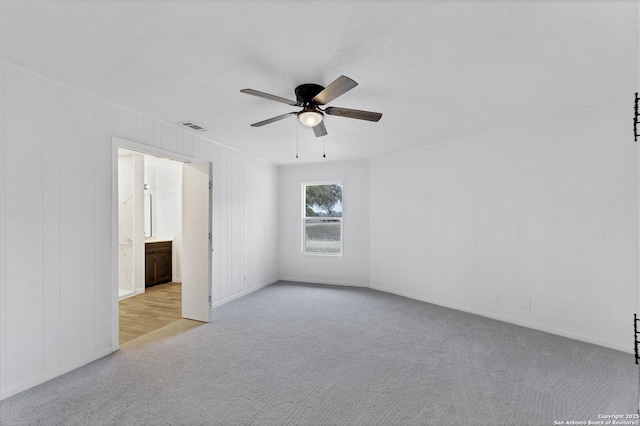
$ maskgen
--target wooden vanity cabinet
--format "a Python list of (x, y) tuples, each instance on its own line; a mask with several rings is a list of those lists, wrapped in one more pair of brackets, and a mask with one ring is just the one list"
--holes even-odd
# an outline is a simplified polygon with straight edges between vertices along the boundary
[(145, 287), (149, 287), (154, 285), (173, 281), (172, 280), (172, 241), (163, 241), (161, 242), (149, 242), (145, 243)]

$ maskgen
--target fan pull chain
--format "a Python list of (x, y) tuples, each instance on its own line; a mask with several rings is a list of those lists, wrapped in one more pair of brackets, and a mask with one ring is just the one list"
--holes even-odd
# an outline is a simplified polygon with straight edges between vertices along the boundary
[(324, 136), (323, 139), (323, 158), (326, 158), (326, 136)]
[(298, 159), (298, 148), (299, 144), (298, 139), (298, 127), (297, 123), (294, 123), (296, 131), (296, 159)]

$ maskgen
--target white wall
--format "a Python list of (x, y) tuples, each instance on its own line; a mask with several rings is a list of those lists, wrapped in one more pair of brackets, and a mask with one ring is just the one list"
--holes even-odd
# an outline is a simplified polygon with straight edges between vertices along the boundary
[[(369, 282), (369, 255), (368, 251), (369, 241), (368, 209), (369, 203), (369, 167), (367, 162), (320, 164), (306, 164), (299, 166), (285, 166), (280, 168), (279, 178), (280, 236), (279, 259), (279, 273), (282, 280), (361, 286), (367, 286)], [(343, 253), (341, 257), (331, 256), (303, 255), (301, 251), (302, 231), (302, 205), (301, 184), (310, 182), (327, 181), (343, 181)]]
[(213, 299), (214, 307), (278, 280), (278, 212), (277, 195), (278, 191), (277, 168), (269, 163), (214, 144), (206, 144), (202, 150), (201, 157), (213, 162), (214, 187), (213, 198), (213, 233), (214, 243), (213, 284)]
[(277, 279), (277, 170), (275, 166), (203, 139), (194, 134), (104, 101), (0, 61), (0, 217), (0, 399), (4, 398), (110, 353), (115, 347), (112, 332), (112, 307), (117, 289), (112, 288), (112, 233), (111, 202), (112, 135), (214, 163), (214, 237), (213, 292), (215, 303), (223, 303)]
[[(375, 160), (370, 163), (370, 266), (371, 287), (524, 325), (631, 352), (631, 322), (638, 298), (637, 255), (637, 147), (630, 132), (629, 116), (632, 106), (627, 103), (470, 138)], [(501, 294), (502, 304), (494, 301)]]

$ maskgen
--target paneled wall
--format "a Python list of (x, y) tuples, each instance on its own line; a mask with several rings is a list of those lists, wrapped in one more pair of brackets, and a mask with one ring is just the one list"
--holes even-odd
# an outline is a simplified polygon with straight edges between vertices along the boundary
[(213, 162), (214, 175), (213, 212), (214, 257), (213, 270), (213, 299), (214, 307), (234, 299), (278, 280), (278, 241), (277, 168), (272, 164), (214, 144), (208, 143), (201, 147), (200, 157)]
[[(280, 222), (279, 272), (281, 279), (285, 280), (359, 286), (367, 286), (369, 282), (369, 211), (369, 189), (368, 176), (369, 166), (367, 162), (311, 164), (281, 167), (279, 178)], [(301, 184), (319, 181), (343, 181), (343, 255), (339, 257), (331, 256), (305, 255), (301, 254), (302, 234), (302, 205)]]
[(628, 122), (630, 105), (625, 103), (517, 128), (509, 129), (375, 160), (370, 163), (370, 267), (371, 287), (627, 351), (632, 349), (630, 335), (632, 320), (638, 302), (637, 250), (637, 149)]
[(277, 169), (273, 165), (208, 141), (192, 133), (123, 108), (5, 63), (0, 64), (0, 399), (61, 374), (113, 351), (112, 330), (112, 221), (111, 214), (112, 135), (213, 163), (214, 177), (214, 224), (213, 296), (216, 305), (277, 280)]

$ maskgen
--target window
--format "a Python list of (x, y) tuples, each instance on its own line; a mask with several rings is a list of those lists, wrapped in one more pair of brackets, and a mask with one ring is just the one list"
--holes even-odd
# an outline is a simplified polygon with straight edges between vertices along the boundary
[(341, 182), (313, 184), (302, 184), (303, 196), (303, 235), (302, 248), (303, 254), (342, 255), (342, 192), (343, 186)]

